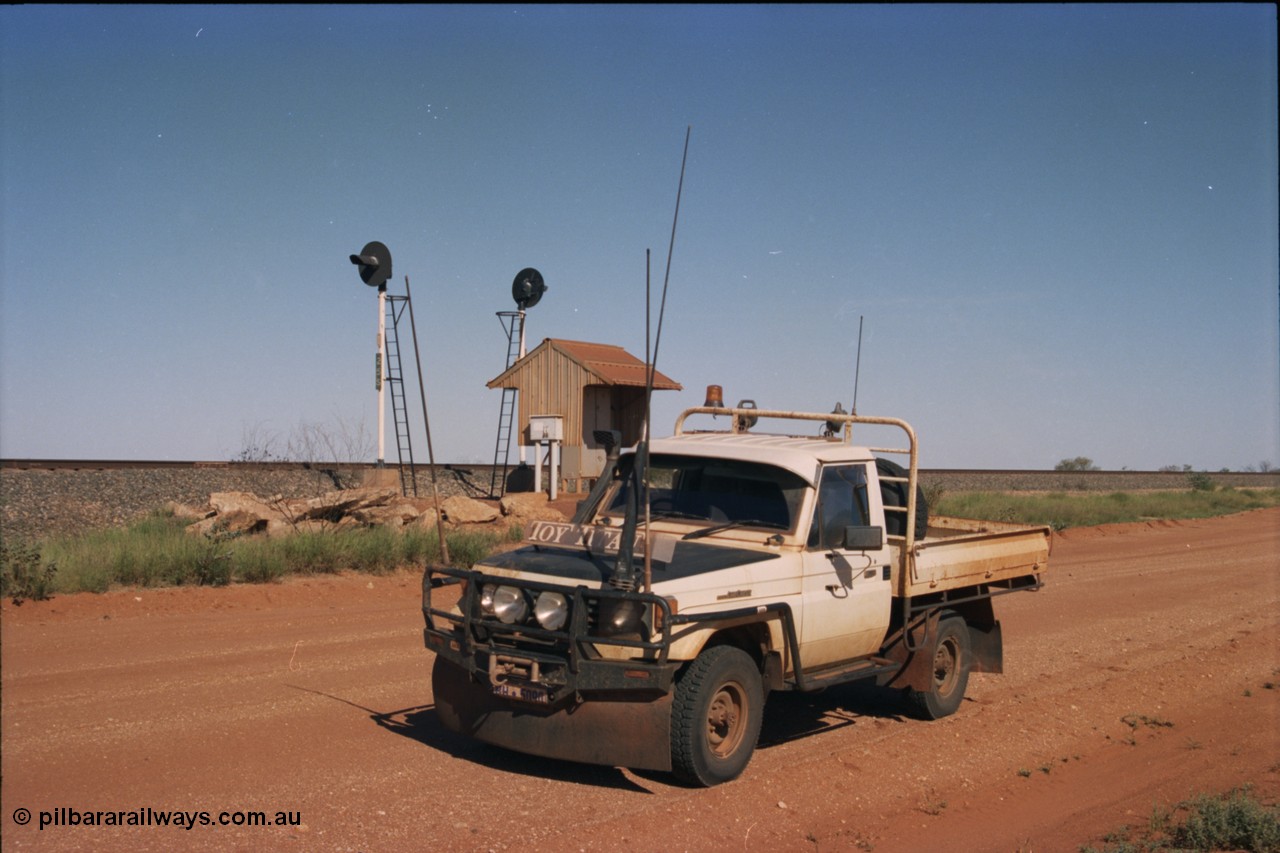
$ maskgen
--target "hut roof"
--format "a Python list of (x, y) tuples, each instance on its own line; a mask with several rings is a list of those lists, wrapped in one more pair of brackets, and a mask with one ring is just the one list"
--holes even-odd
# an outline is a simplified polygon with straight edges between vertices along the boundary
[[(516, 375), (536, 359), (546, 358), (556, 353), (572, 361), (598, 381), (591, 384), (644, 387), (646, 378), (646, 366), (644, 362), (617, 346), (612, 345), (548, 338), (496, 378), (487, 383), (488, 388), (517, 387)], [(660, 372), (654, 371), (654, 390), (682, 390), (682, 386)]]

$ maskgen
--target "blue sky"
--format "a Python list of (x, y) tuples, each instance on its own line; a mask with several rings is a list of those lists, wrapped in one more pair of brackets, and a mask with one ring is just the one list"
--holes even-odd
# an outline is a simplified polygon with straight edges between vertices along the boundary
[[(865, 317), (858, 411), (911, 420), (927, 467), (1045, 468), (1082, 454), (1106, 468), (1280, 464), (1280, 344), (1275, 6), (1215, 5), (478, 7), (12, 6), (0, 8), (0, 456), (22, 458), (233, 459), (252, 438), (276, 437), (278, 449), (305, 425), (372, 436), (376, 425), (373, 357), (377, 303), (346, 258), (370, 240), (386, 242), (394, 256), (393, 294), (412, 284), (437, 461), (490, 461), (501, 395), (484, 384), (504, 369), (505, 338), (495, 312), (512, 309), (510, 282), (521, 267), (538, 267), (551, 289), (527, 317), (530, 346), (548, 336), (617, 344), (644, 355), (644, 250), (662, 282), (686, 126), (693, 127), (658, 367), (687, 389), (654, 396), (658, 434), (712, 382), (763, 407), (825, 410), (851, 402), (859, 316)], [(417, 457), (426, 455), (417, 416)]]

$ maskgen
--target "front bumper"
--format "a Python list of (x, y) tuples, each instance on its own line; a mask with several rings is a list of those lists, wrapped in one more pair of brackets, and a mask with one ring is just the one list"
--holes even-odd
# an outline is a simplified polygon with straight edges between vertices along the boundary
[[(648, 594), (535, 583), (458, 569), (427, 569), (423, 581), (424, 643), (437, 655), (432, 675), (435, 709), (441, 722), (452, 731), (523, 753), (586, 763), (664, 771), (670, 770), (670, 723), (673, 680), (680, 663), (668, 660), (672, 615), (668, 601)], [(560, 592), (569, 602), (569, 619), (561, 630), (549, 631), (532, 622), (510, 625), (479, 614), (478, 596), (485, 583), (513, 586), (535, 593), (545, 590)], [(641, 630), (631, 636), (604, 636), (600, 624), (601, 602), (633, 601), (647, 610)], [(462, 583), (457, 611), (436, 605), (440, 584)]]
[(601, 695), (584, 702), (565, 701), (551, 707), (510, 700), (494, 694), (490, 687), (444, 657), (437, 657), (432, 676), (434, 703), (438, 718), (450, 730), (496, 746), (531, 755), (600, 765), (659, 771), (671, 770), (670, 737), (672, 694), (637, 693)]

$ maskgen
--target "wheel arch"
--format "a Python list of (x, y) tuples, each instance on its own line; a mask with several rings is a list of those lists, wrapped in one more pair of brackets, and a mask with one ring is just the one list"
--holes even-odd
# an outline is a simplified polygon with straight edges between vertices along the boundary
[(747, 653), (758, 667), (762, 667), (770, 645), (769, 631), (764, 622), (753, 622), (717, 630), (706, 642), (704, 649), (725, 645), (736, 647)]
[(683, 661), (686, 666), (705, 650), (718, 646), (732, 646), (747, 653), (756, 665), (763, 670), (764, 663), (775, 642), (767, 620), (756, 619), (752, 621), (741, 621), (728, 625), (707, 627), (681, 637), (673, 643), (672, 658)]

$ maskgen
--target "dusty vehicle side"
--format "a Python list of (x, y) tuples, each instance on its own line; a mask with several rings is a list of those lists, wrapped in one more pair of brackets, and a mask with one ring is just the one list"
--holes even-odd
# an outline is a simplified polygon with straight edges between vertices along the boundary
[[(767, 694), (779, 690), (809, 691), (863, 678), (900, 688), (913, 713), (928, 720), (954, 713), (963, 698), (969, 673), (1002, 671), (1002, 637), (992, 604), (994, 596), (1041, 587), (1050, 549), (1049, 528), (927, 516), (917, 483), (917, 443), (913, 428), (897, 418), (697, 407), (679, 416), (673, 436), (610, 458), (610, 471), (570, 523), (534, 522), (521, 549), (484, 559), (471, 570), (427, 568), (423, 580), (424, 641), (436, 655), (432, 678), (437, 714), (449, 729), (529, 754), (670, 772), (690, 784), (715, 785), (740, 775), (754, 750)], [(825, 423), (829, 435), (820, 437), (753, 433), (755, 419)], [(889, 429), (906, 437), (905, 447), (868, 447), (852, 443), (854, 428)], [(692, 414), (730, 418), (728, 431), (687, 431), (683, 424)], [(450, 584), (460, 584), (456, 606), (436, 602)], [(906, 459), (905, 468), (884, 460), (894, 453)]]

